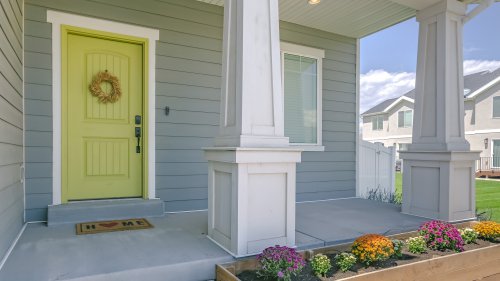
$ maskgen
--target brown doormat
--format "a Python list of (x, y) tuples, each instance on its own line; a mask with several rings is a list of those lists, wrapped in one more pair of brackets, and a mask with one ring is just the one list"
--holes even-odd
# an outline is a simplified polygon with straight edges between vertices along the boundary
[(76, 224), (76, 234), (79, 235), (88, 234), (92, 234), (106, 232), (111, 232), (129, 230), (133, 230), (153, 228), (154, 226), (147, 220), (143, 218), (136, 219), (116, 220), (107, 221), (103, 221), (80, 223)]

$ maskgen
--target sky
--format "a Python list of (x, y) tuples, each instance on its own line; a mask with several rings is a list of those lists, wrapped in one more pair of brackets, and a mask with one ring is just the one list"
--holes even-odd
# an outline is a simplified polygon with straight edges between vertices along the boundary
[[(399, 96), (414, 88), (417, 55), (418, 33), (418, 22), (413, 18), (394, 26), (361, 39), (361, 50), (360, 61), (361, 77), (360, 86), (361, 104), (360, 113), (365, 111), (384, 100)], [(465, 24), (463, 37), (464, 57), (464, 75), (486, 70), (493, 70), (500, 67), (500, 3), (496, 3)], [(469, 10), (473, 8), (471, 4)]]

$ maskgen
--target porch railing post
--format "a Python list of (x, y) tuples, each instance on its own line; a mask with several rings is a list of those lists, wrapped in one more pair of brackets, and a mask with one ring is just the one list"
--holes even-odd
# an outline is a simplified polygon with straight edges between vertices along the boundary
[(224, 10), (223, 66), (222, 77), (219, 133), (215, 140), (214, 147), (205, 149), (205, 155), (209, 163), (209, 192), (208, 196), (209, 218), (208, 233), (210, 238), (235, 256), (243, 256), (257, 253), (267, 247), (277, 244), (291, 246), (295, 246), (295, 182), (296, 164), (301, 158), (301, 151), (289, 147), (288, 138), (284, 136), (284, 119), (281, 78), (278, 0), (226, 0)]

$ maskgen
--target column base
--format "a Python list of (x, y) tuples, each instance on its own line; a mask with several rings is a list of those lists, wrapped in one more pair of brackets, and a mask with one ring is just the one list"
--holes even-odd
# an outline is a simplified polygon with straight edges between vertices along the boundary
[(400, 153), (400, 157), (403, 161), (403, 193), (402, 212), (407, 214), (446, 221), (452, 222), (453, 221), (470, 220), (475, 218), (475, 162), (479, 157), (479, 151), (457, 152), (448, 151), (444, 152), (431, 151), (433, 152), (418, 152), (406, 151)]
[(296, 163), (301, 161), (301, 150), (286, 148), (205, 148), (205, 156), (209, 163), (208, 226), (208, 236), (214, 241), (235, 257), (241, 257), (259, 253), (267, 247), (277, 245), (295, 247), (295, 181)]

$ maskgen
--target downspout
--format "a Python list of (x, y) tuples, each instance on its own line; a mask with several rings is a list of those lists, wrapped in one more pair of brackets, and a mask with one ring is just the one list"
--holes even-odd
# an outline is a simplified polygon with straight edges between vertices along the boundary
[(480, 4), (471, 11), (465, 15), (465, 16), (462, 20), (463, 24), (467, 23), (469, 21), (482, 12), (491, 6), (495, 1), (493, 0), (482, 0)]

